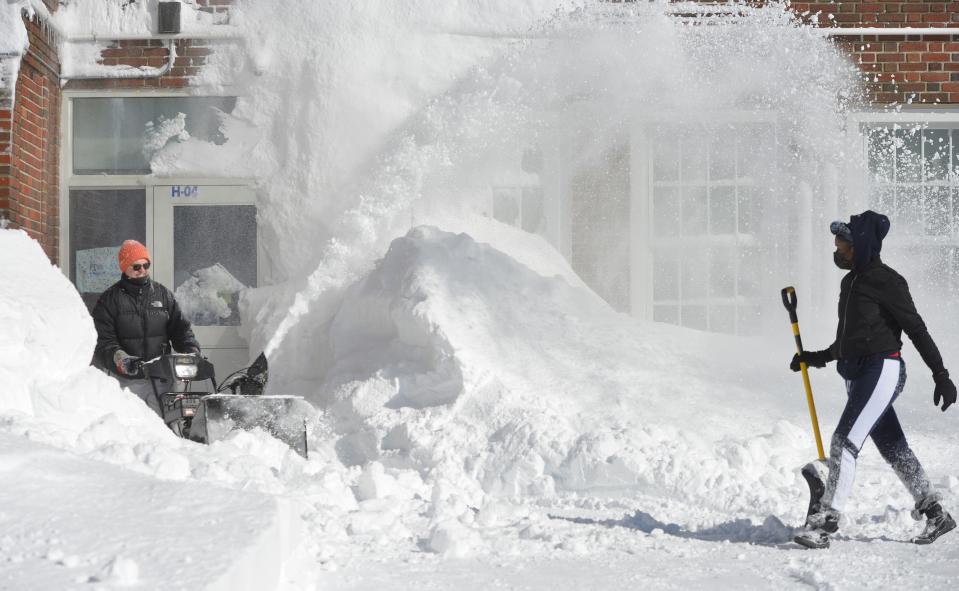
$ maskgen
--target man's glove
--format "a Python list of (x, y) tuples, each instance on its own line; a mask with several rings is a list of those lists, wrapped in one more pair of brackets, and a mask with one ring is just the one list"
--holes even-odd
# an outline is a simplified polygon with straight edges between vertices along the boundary
[(124, 350), (117, 350), (114, 355), (114, 361), (117, 373), (123, 375), (130, 377), (138, 376), (141, 370), (139, 358), (128, 355)]
[(942, 400), (941, 410), (944, 411), (950, 406), (956, 402), (957, 398), (957, 391), (956, 387), (950, 378), (947, 371), (934, 375), (935, 386), (934, 397), (934, 404), (938, 407)]
[(834, 360), (830, 349), (818, 351), (804, 351), (794, 354), (793, 358), (790, 364), (790, 369), (796, 373), (801, 370), (800, 363), (805, 363), (807, 366), (820, 368), (824, 367), (829, 362)]

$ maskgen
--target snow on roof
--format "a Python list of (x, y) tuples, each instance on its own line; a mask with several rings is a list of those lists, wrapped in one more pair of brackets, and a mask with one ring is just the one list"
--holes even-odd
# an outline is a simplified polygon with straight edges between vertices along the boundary
[(29, 47), (29, 40), (22, 18), (22, 11), (30, 11), (27, 0), (0, 0), (0, 96), (7, 95), (13, 99), (15, 91), (15, 85), (20, 64), (21, 56)]

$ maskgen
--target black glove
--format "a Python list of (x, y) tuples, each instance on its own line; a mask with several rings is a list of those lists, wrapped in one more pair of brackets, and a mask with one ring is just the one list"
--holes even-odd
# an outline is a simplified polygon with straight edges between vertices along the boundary
[(114, 356), (114, 361), (117, 373), (123, 375), (130, 377), (135, 377), (140, 374), (141, 368), (140, 358), (128, 355), (127, 353), (122, 350), (117, 350)]
[(948, 372), (944, 372), (934, 375), (935, 384), (934, 399), (934, 404), (938, 407), (941, 399), (942, 403), (941, 409), (944, 411), (950, 406), (956, 402), (957, 398), (957, 388), (949, 377)]
[(796, 353), (790, 363), (790, 369), (796, 373), (801, 370), (800, 363), (805, 363), (807, 366), (820, 368), (824, 367), (829, 362), (834, 360), (830, 349), (818, 351), (804, 351), (800, 354)]

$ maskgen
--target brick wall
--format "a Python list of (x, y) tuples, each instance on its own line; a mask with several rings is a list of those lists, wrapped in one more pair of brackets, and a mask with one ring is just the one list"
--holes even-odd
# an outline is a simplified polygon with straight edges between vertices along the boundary
[(51, 33), (36, 20), (26, 19), (30, 49), (22, 61), (16, 84), (16, 96), (11, 113), (9, 96), (0, 107), (0, 216), (8, 220), (10, 227), (23, 229), (40, 243), (52, 261), (57, 262), (59, 239), (59, 201), (58, 197), (59, 115), (60, 91), (58, 79), (59, 65)]
[[(160, 88), (173, 89), (188, 87), (191, 83), (191, 78), (197, 75), (212, 51), (208, 43), (201, 40), (179, 39), (175, 41), (176, 57), (173, 66), (167, 74), (161, 77), (122, 79), (71, 80), (63, 87), (67, 90), (91, 90)], [(109, 66), (126, 65), (136, 67), (160, 68), (166, 65), (168, 60), (167, 40), (136, 40), (134, 41), (115, 41), (101, 52), (100, 63)]]
[[(22, 61), (16, 85), (16, 97), (4, 96), (0, 91), (0, 217), (8, 227), (23, 229), (39, 241), (53, 262), (58, 263), (60, 224), (59, 199), (59, 119), (61, 99), (60, 66), (53, 33), (38, 20), (25, 19), (29, 35), (30, 49)], [(78, 80), (70, 81), (62, 88), (92, 90), (159, 88), (182, 88), (188, 86), (213, 51), (207, 42), (199, 40), (182, 39), (175, 42), (177, 56), (172, 69), (160, 78)], [(163, 67), (168, 61), (167, 42), (162, 40), (116, 41), (102, 52), (100, 61), (105, 65)], [(214, 14), (216, 23), (228, 23), (232, 0), (197, 0), (201, 10)], [(44, 0), (50, 11), (56, 10), (57, 0)]]
[[(893, 36), (858, 35), (854, 36), (835, 36), (834, 40), (860, 69), (866, 82), (867, 101), (880, 104), (934, 104), (959, 103), (959, 35)], [(866, 1), (854, 0), (834, 3), (812, 2), (792, 2), (791, 9), (807, 20), (817, 19), (820, 26), (855, 27), (920, 27), (924, 28), (954, 26), (959, 20), (959, 1), (947, 0), (903, 2), (897, 1)]]

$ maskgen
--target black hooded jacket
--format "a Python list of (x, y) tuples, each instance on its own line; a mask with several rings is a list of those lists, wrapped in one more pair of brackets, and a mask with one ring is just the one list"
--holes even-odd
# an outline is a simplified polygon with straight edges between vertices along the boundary
[(147, 360), (169, 352), (171, 343), (174, 350), (181, 352), (200, 351), (188, 319), (184, 318), (174, 297), (165, 286), (151, 280), (142, 285), (137, 285), (124, 276), (101, 295), (92, 313), (98, 336), (94, 357), (94, 364), (113, 371), (115, 353), (119, 348), (132, 356)]
[(909, 336), (924, 361), (936, 376), (946, 371), (939, 351), (914, 305), (906, 280), (893, 269), (882, 263), (879, 256), (883, 239), (889, 231), (889, 219), (882, 215), (869, 210), (860, 215), (852, 217), (848, 225), (852, 233), (855, 259), (853, 269), (842, 279), (838, 310), (839, 316), (836, 339), (829, 349), (834, 359), (845, 360), (880, 353), (892, 353), (900, 350), (902, 331)]

